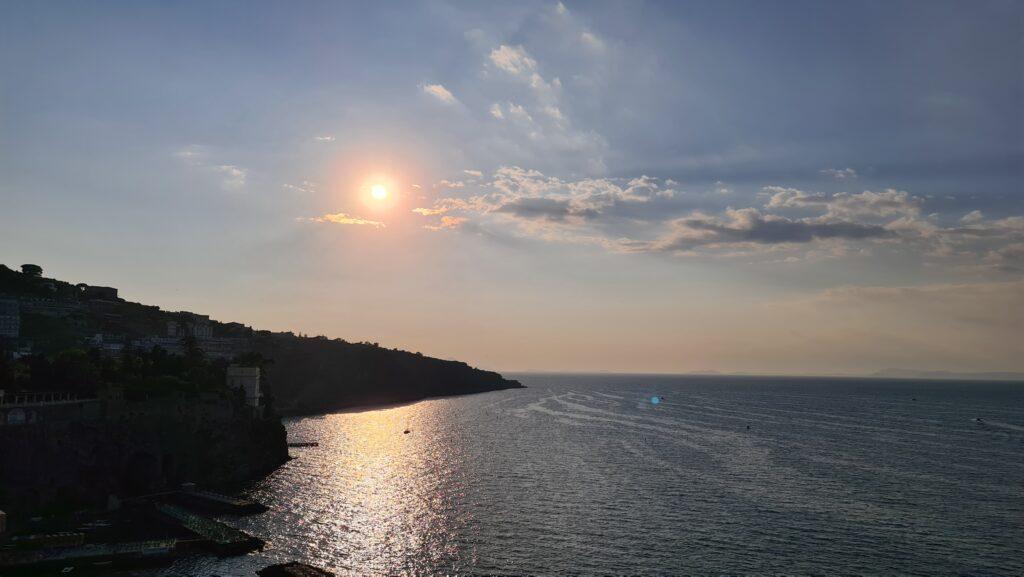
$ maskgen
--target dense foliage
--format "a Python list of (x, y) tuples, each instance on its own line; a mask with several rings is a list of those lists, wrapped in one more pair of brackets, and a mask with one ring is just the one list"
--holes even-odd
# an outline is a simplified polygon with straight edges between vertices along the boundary
[(224, 390), (225, 372), (229, 361), (209, 359), (195, 346), (188, 346), (185, 355), (174, 355), (157, 346), (149, 350), (126, 349), (116, 356), (102, 355), (98, 349), (68, 348), (52, 354), (36, 354), (14, 359), (0, 353), (0, 389), (11, 391), (48, 392), (52, 391), (71, 392), (83, 397), (97, 396), (105, 389), (121, 389), (128, 399), (152, 398), (177, 393), (191, 394)]

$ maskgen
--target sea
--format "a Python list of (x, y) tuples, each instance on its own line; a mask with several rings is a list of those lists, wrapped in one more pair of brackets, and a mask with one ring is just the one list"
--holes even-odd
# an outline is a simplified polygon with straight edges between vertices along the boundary
[(291, 449), (294, 459), (246, 492), (271, 508), (265, 514), (221, 519), (267, 541), (263, 552), (225, 559), (193, 554), (146, 576), (250, 576), (271, 563), (299, 561), (345, 575), (1024, 575), (1024, 383), (1005, 383), (832, 378), (514, 374), (529, 388), (430, 400), (397, 406), (286, 419), (290, 442), (319, 442), (317, 447)]

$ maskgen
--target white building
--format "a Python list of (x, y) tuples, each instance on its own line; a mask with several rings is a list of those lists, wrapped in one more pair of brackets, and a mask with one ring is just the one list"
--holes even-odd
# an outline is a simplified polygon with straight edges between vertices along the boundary
[(261, 406), (262, 396), (260, 384), (261, 372), (259, 367), (248, 367), (237, 365), (230, 365), (227, 370), (226, 379), (228, 387), (232, 389), (241, 389), (244, 391), (246, 403), (253, 408)]

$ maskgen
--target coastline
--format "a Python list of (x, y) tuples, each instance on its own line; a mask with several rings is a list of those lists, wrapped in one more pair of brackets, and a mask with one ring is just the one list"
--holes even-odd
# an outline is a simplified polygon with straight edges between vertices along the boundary
[(367, 403), (357, 402), (349, 403), (345, 402), (334, 404), (328, 407), (302, 409), (304, 408), (278, 408), (277, 413), (281, 418), (303, 417), (343, 413), (350, 413), (384, 409), (409, 405), (428, 400), (452, 398), (516, 389), (524, 389), (529, 388), (517, 380), (507, 379), (512, 385), (482, 390), (450, 393), (434, 395), (419, 395), (401, 399)]

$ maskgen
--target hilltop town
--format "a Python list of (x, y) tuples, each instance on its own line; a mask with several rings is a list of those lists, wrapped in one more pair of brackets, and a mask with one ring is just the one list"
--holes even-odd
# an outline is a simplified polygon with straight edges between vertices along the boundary
[(129, 302), (119, 297), (117, 288), (71, 283), (44, 277), (42, 267), (32, 264), (24, 264), (20, 273), (0, 264), (0, 336), (15, 356), (75, 346), (94, 348), (106, 354), (116, 354), (126, 348), (147, 349), (157, 346), (172, 354), (183, 354), (185, 338), (193, 338), (208, 357), (229, 359), (251, 350), (254, 330), (239, 323), (216, 323), (204, 314), (162, 311), (158, 306)]

